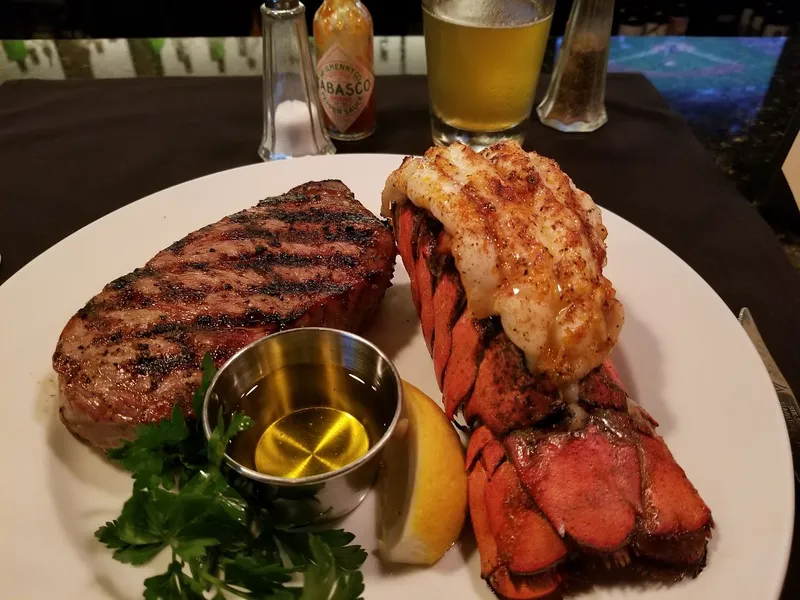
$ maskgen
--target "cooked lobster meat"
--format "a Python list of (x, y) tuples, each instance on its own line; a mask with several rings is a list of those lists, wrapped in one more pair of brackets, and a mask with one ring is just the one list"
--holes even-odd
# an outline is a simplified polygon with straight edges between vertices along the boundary
[(449, 418), (460, 409), (471, 430), (466, 462), (469, 478), (469, 509), (480, 555), (482, 576), (499, 596), (515, 599), (541, 598), (558, 592), (576, 569), (599, 564), (619, 569), (659, 565), (674, 574), (696, 574), (703, 568), (713, 521), (709, 509), (657, 433), (657, 422), (628, 396), (609, 357), (623, 323), (623, 311), (612, 286), (604, 276), (606, 232), (597, 207), (552, 161), (504, 142), (477, 153), (462, 145), (431, 149), (421, 158), (407, 158), (386, 182), (383, 211), (392, 218), (399, 253), (411, 279), (411, 291)]
[[(452, 255), (471, 310), (476, 318), (497, 316), (511, 342), (522, 350), (528, 366), (557, 383), (576, 381), (600, 364), (616, 343), (623, 320), (623, 310), (610, 283), (603, 275), (606, 230), (590, 197), (575, 186), (553, 161), (523, 152), (516, 144), (497, 144), (477, 155), (464, 145), (427, 153), (425, 159), (408, 159), (389, 177), (384, 192), (384, 213), (388, 213), (388, 204), (402, 204), (405, 198), (426, 211), (441, 225), (435, 230), (407, 228), (416, 252), (428, 258), (435, 253)], [(418, 307), (426, 339), (430, 344), (434, 313), (422, 301), (432, 292), (427, 277), (420, 277), (419, 266), (414, 267)], [(407, 241), (398, 236), (398, 245)]]

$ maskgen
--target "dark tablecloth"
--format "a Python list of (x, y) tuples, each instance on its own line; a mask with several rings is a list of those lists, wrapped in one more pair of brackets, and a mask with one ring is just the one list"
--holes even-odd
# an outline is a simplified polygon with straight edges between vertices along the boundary
[[(0, 284), (38, 254), (86, 224), (145, 195), (192, 178), (258, 161), (256, 151), (261, 133), (260, 80), (256, 78), (186, 79), (83, 81), (11, 81), (0, 86)], [(592, 135), (562, 134), (532, 121), (525, 145), (557, 160), (581, 188), (588, 190), (596, 201), (647, 231), (687, 261), (717, 292), (733, 311), (749, 306), (772, 353), (793, 388), (800, 393), (800, 278), (792, 269), (771, 229), (724, 178), (679, 115), (675, 114), (645, 78), (637, 75), (610, 75), (607, 93), (609, 123)], [(391, 77), (377, 80), (378, 131), (366, 140), (348, 145), (338, 144), (339, 152), (421, 153), (431, 145), (424, 77)], [(798, 531), (784, 597), (800, 599), (800, 535)]]

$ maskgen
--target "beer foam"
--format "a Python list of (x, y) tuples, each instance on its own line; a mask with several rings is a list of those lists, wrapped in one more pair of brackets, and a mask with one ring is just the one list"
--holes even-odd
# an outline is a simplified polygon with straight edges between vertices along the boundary
[(516, 27), (529, 25), (543, 18), (543, 11), (534, 0), (443, 0), (435, 5), (433, 12), (436, 17), (459, 24), (480, 27)]

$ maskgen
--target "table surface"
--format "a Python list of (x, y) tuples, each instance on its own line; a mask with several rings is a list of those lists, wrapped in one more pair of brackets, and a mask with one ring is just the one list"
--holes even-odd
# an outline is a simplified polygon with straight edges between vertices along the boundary
[[(0, 218), (0, 284), (31, 259), (72, 232), (115, 209), (165, 187), (220, 170), (258, 162), (256, 151), (261, 131), (260, 80), (252, 77), (228, 78), (121, 79), (101, 81), (10, 81), (0, 86)], [(642, 75), (612, 74), (607, 86), (608, 125), (589, 135), (562, 134), (531, 121), (524, 146), (557, 159), (576, 182), (599, 203), (647, 231), (678, 254), (713, 287), (732, 311), (749, 306), (769, 347), (793, 388), (800, 391), (800, 282), (770, 227), (725, 177), (684, 121)], [(337, 147), (339, 152), (421, 153), (431, 145), (425, 78), (402, 76), (377, 79), (378, 131), (367, 140)], [(795, 528), (795, 546), (784, 598), (800, 598), (800, 528)]]
[[(800, 37), (612, 37), (609, 58), (610, 72), (643, 72), (664, 97), (672, 109), (682, 115), (721, 169), (748, 200), (760, 206), (772, 172), (771, 160), (787, 128), (794, 108), (800, 104)], [(190, 76), (259, 76), (262, 70), (261, 39), (254, 37), (231, 37), (223, 38), (172, 38), (73, 40), (0, 40), (0, 80), (35, 78), (56, 79), (87, 79)], [(420, 36), (375, 36), (375, 70), (378, 75), (425, 74), (426, 68), (424, 39)], [(779, 236), (785, 250), (800, 273), (800, 225), (787, 226), (786, 218), (762, 211)], [(548, 46), (542, 70), (549, 74), (561, 39), (552, 38)]]

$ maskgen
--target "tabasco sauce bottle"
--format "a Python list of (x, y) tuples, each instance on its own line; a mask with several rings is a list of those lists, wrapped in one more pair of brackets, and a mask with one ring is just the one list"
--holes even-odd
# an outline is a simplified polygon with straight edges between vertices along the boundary
[(358, 0), (325, 0), (314, 16), (313, 31), (316, 48), (318, 92), (324, 115), (324, 122), (331, 137), (338, 140), (352, 141), (366, 138), (374, 131), (376, 118), (374, 86), (373, 27), (372, 17), (366, 7)]

